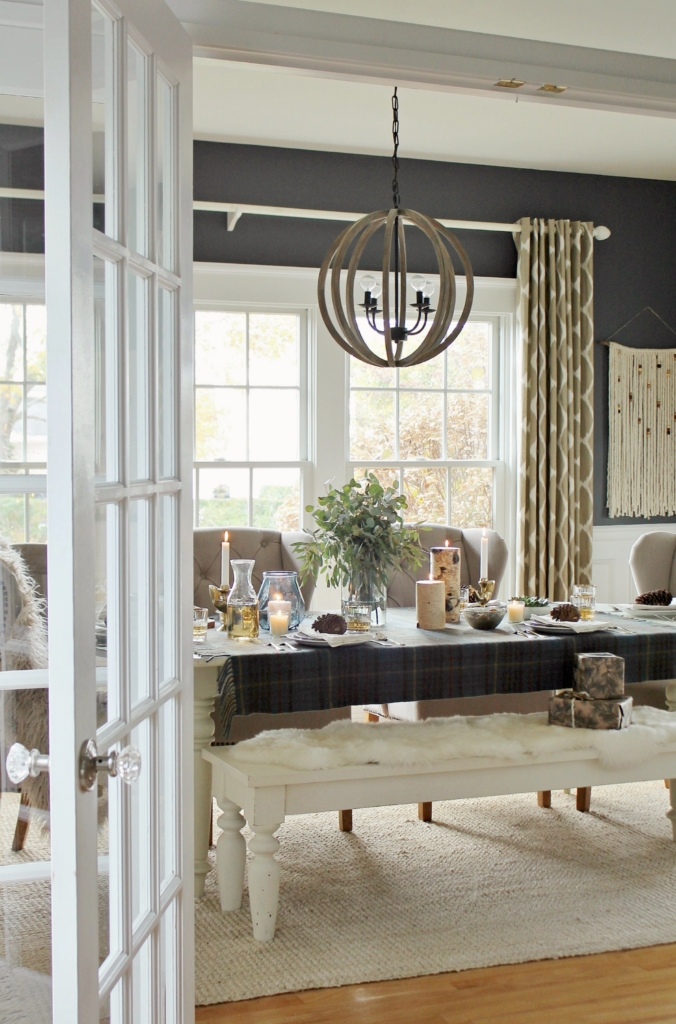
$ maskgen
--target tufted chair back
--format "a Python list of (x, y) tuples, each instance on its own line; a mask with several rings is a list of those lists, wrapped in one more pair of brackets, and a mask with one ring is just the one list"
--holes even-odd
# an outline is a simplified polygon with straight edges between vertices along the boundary
[[(209, 584), (220, 585), (221, 559), (221, 546), (224, 530), (229, 531), (230, 559), (253, 559), (255, 563), (251, 580), (257, 592), (261, 585), (263, 572), (276, 570), (299, 571), (299, 560), (291, 545), (307, 536), (301, 532), (283, 532), (247, 527), (230, 527), (226, 526), (217, 528), (207, 527), (194, 529), (194, 604), (202, 607), (211, 608)], [(309, 581), (300, 588), (307, 608), (309, 608), (315, 587), (314, 581)]]
[[(431, 547), (442, 547), (448, 538), (451, 546), (461, 548), (461, 584), (476, 583), (479, 577), (482, 529), (461, 529), (451, 526), (433, 525), (425, 524), (426, 528), (420, 531), (420, 544), (427, 553)], [(392, 575), (388, 588), (388, 605), (392, 607), (415, 607), (415, 584), (417, 580), (427, 579), (429, 575), (429, 561), (427, 557), (418, 569), (412, 570), (405, 567)], [(494, 597), (498, 597), (500, 583), (505, 571), (508, 554), (505, 542), (494, 530), (488, 530), (488, 562), (490, 578), (494, 579), (496, 583)]]

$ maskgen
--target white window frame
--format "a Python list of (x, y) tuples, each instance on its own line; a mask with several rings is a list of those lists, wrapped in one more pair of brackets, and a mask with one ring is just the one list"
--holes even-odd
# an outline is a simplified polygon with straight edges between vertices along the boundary
[[(390, 468), (398, 471), (400, 488), (403, 482), (403, 470), (408, 469), (437, 469), (446, 470), (446, 519), (452, 523), (451, 491), (451, 472), (454, 467), (465, 468), (493, 468), (492, 506), (491, 517), (494, 525), (501, 503), (496, 498), (500, 481), (498, 475), (503, 462), (501, 439), (504, 435), (502, 429), (502, 405), (500, 401), (502, 350), (505, 333), (508, 327), (503, 316), (472, 311), (469, 322), (491, 323), (492, 331), (489, 371), (489, 388), (478, 389), (440, 387), (400, 387), (398, 371), (394, 386), (372, 387), (359, 385), (355, 387), (349, 386), (349, 373), (350, 357), (346, 355), (348, 382), (346, 398), (347, 408), (345, 445), (349, 458), (350, 452), (350, 432), (349, 411), (351, 394), (355, 391), (379, 393), (389, 392), (395, 394), (395, 445), (399, 445), (399, 397), (408, 392), (422, 392), (443, 395), (442, 438), (442, 457), (438, 459), (391, 459), (349, 460), (348, 465), (351, 473), (363, 468)], [(447, 406), (448, 396), (454, 394), (486, 394), (490, 395), (488, 423), (487, 455), (485, 459), (458, 460), (446, 458), (447, 438)], [(446, 380), (446, 362), (444, 361), (444, 383)]]
[[(211, 312), (218, 311), (235, 313), (297, 315), (299, 320), (299, 458), (295, 460), (198, 460), (194, 453), (193, 462), (194, 484), (194, 526), (199, 527), (200, 471), (207, 469), (231, 470), (236, 469), (248, 470), (249, 476), (247, 511), (247, 526), (253, 526), (253, 491), (254, 469), (298, 469), (300, 475), (299, 520), (302, 526), (306, 497), (311, 491), (311, 471), (313, 463), (311, 455), (310, 386), (310, 349), (309, 310), (302, 306), (283, 306), (262, 302), (223, 302), (216, 299), (211, 301), (197, 299), (194, 304), (194, 312), (206, 311)], [(225, 390), (245, 387), (247, 395), (247, 425), (249, 392), (253, 386), (249, 384), (247, 371), (247, 385), (213, 385), (214, 390)], [(209, 386), (194, 382), (194, 402), (195, 418), (193, 426), (193, 440), (195, 435), (197, 411), (196, 397), (198, 389)], [(256, 390), (267, 390), (265, 386), (254, 385)], [(248, 323), (247, 319), (247, 363), (248, 367)], [(276, 390), (272, 384), (267, 389)]]
[[(353, 463), (349, 459), (348, 433), (349, 384), (348, 357), (329, 335), (319, 314), (317, 299), (317, 269), (213, 263), (195, 263), (194, 268), (195, 308), (245, 308), (255, 310), (297, 311), (302, 308), (307, 312), (308, 408), (308, 457), (302, 472), (302, 505), (315, 504), (329, 481), (338, 486), (349, 479)], [(490, 318), (499, 321), (499, 355), (498, 378), (493, 389), (494, 402), (498, 403), (497, 422), (498, 449), (488, 461), (462, 461), (461, 465), (495, 465), (493, 527), (506, 541), (509, 557), (501, 593), (509, 597), (515, 585), (517, 459), (519, 421), (518, 414), (520, 380), (516, 324), (517, 290), (515, 279), (476, 278), (472, 319)], [(335, 607), (335, 596), (320, 583), (312, 603), (315, 608)], [(458, 309), (464, 299), (464, 280), (458, 279)], [(303, 512), (302, 526), (310, 529), (313, 524), (308, 512)], [(411, 460), (403, 460), (406, 466), (420, 464)], [(421, 464), (428, 467), (436, 464), (425, 459)]]
[[(45, 305), (44, 270), (44, 255), (33, 253), (9, 253), (0, 253), (0, 303), (9, 303), (27, 305)], [(24, 539), (21, 543), (29, 543), (30, 531), (30, 494), (45, 495), (47, 488), (47, 470), (46, 463), (25, 461), (19, 462), (3, 463), (0, 467), (0, 494), (9, 495), (24, 495)]]

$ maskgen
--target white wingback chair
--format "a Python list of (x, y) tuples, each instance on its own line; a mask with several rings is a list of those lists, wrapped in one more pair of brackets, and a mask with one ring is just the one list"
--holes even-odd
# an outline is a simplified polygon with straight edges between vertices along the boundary
[(629, 563), (638, 595), (649, 591), (665, 589), (676, 595), (676, 533), (671, 533), (655, 531), (644, 534), (634, 543), (630, 553)]

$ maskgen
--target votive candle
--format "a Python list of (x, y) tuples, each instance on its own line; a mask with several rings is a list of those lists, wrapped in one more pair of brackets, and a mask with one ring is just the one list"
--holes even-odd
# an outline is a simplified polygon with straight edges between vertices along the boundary
[(282, 600), (271, 600), (268, 605), (268, 618), (271, 634), (276, 635), (284, 635), (288, 630), (291, 611), (291, 602)]
[(516, 623), (524, 621), (524, 616), (525, 604), (523, 601), (515, 600), (510, 600), (507, 607), (508, 611), (508, 622)]

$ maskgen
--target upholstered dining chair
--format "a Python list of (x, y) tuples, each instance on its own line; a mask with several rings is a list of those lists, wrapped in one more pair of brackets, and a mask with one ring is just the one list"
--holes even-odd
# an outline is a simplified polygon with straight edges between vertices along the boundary
[[(459, 715), (477, 715), (508, 711), (523, 713), (546, 710), (551, 691), (539, 691), (534, 693), (510, 694), (371, 705), (364, 709), (369, 721), (375, 721), (381, 717), (409, 721), (417, 721), (429, 718)], [(441, 547), (448, 540), (451, 546), (461, 548), (461, 585), (479, 580), (482, 529), (464, 529), (448, 526), (426, 524), (420, 535), (421, 545), (427, 553), (431, 547)], [(388, 605), (395, 607), (413, 607), (415, 603), (415, 582), (428, 577), (429, 567), (427, 557), (417, 570), (404, 569), (393, 574), (388, 589)], [(505, 542), (496, 531), (487, 530), (489, 575), (496, 581), (494, 596), (498, 597), (507, 562), (508, 554)]]
[[(201, 607), (211, 607), (209, 584), (220, 585), (221, 547), (224, 531), (228, 532), (231, 559), (242, 558), (254, 560), (252, 579), (256, 591), (260, 588), (263, 572), (279, 570), (298, 571), (300, 563), (292, 545), (307, 536), (301, 532), (284, 532), (248, 527), (233, 527), (225, 525), (216, 529), (209, 527), (194, 529), (194, 603)], [(347, 707), (323, 711), (270, 714), (257, 713), (246, 716), (234, 716), (228, 736), (228, 742), (236, 742), (253, 737), (263, 730), (290, 728), (320, 728), (332, 721), (350, 717), (351, 709)], [(301, 588), (306, 607), (310, 606), (315, 587), (314, 580), (309, 580)]]
[(631, 549), (629, 563), (637, 594), (664, 589), (676, 595), (676, 534), (662, 531), (653, 531), (640, 536)]

